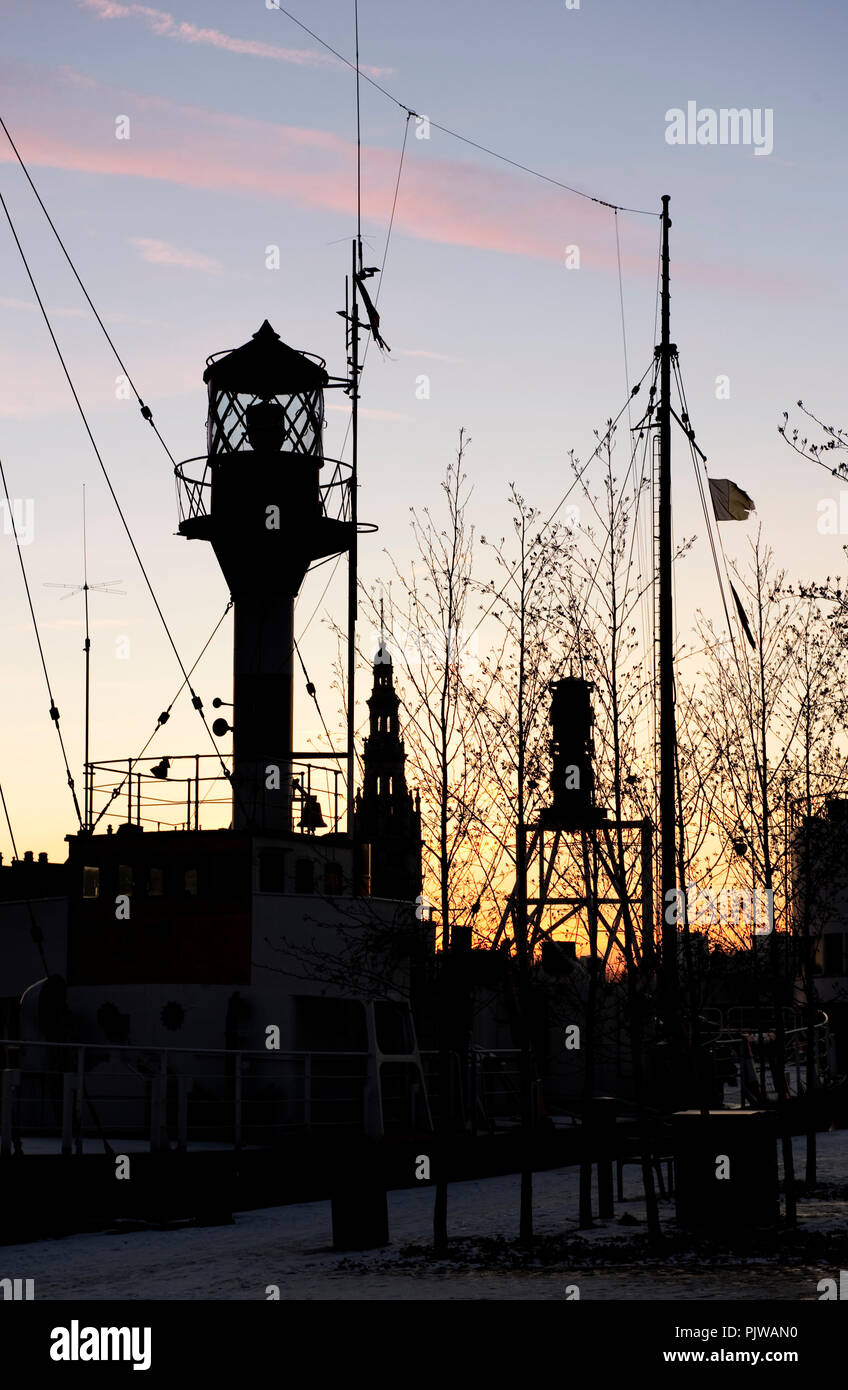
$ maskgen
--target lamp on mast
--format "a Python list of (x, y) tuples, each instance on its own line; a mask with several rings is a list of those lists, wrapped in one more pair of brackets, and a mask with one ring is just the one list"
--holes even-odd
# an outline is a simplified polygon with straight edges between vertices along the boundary
[(178, 464), (182, 511), (180, 535), (209, 541), (229, 586), (234, 607), (234, 687), (231, 726), (224, 720), (215, 720), (215, 734), (233, 733), (233, 825), (237, 827), (282, 834), (293, 830), (292, 801), (294, 602), (310, 564), (351, 548), (354, 532), (350, 493), (350, 470), (337, 462), (330, 480), (319, 479), (326, 461), (323, 450), (324, 392), (328, 386), (346, 384), (329, 378), (322, 358), (286, 346), (266, 319), (250, 341), (232, 351), (210, 357), (203, 377), (208, 389), (207, 452), (203, 478), (193, 481)]

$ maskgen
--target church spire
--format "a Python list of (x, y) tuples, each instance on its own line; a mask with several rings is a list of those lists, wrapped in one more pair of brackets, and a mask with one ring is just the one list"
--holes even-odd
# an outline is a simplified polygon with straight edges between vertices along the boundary
[(373, 689), (367, 702), (369, 710), (369, 734), (364, 741), (363, 784), (356, 808), (356, 829), (358, 840), (371, 844), (372, 892), (374, 896), (413, 901), (421, 891), (421, 857), (420, 802), (413, 798), (407, 787), (405, 769), (406, 755), (399, 724), (400, 701), (394, 685), (392, 660), (385, 638), (382, 602), (380, 644), (373, 661)]

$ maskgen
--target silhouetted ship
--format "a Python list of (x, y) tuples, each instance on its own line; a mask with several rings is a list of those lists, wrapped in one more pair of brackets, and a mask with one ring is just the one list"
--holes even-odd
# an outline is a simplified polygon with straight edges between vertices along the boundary
[[(132, 1137), (156, 1149), (223, 1140), (239, 1147), (346, 1133), (372, 1138), (428, 1132), (432, 1122), (410, 1004), (410, 977), (432, 946), (432, 929), (422, 908), (420, 804), (407, 787), (391, 656), (382, 640), (374, 660), (361, 792), (351, 806), (345, 752), (299, 753), (294, 736), (295, 599), (311, 564), (347, 552), (355, 539), (351, 465), (324, 457), (324, 390), (349, 384), (329, 377), (322, 360), (286, 346), (266, 321), (247, 344), (207, 360), (208, 453), (177, 468), (181, 536), (211, 544), (230, 590), (234, 611), (232, 724), (219, 717), (213, 727), (217, 740), (232, 732), (232, 756), (187, 753), (88, 764), (83, 827), (68, 839), (66, 866), (31, 856), (0, 869), (0, 1003), (5, 1050), (2, 1152), (82, 1151), (99, 1139)], [(200, 820), (222, 791), (233, 807), (228, 828), (203, 829)]]

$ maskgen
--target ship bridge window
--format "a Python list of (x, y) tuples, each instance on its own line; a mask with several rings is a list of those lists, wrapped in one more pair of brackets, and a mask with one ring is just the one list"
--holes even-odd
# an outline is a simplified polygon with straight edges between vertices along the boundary
[(342, 867), (337, 863), (334, 862), (326, 864), (324, 872), (324, 891), (327, 896), (336, 896), (341, 894), (343, 890), (343, 884)]
[(100, 879), (100, 871), (99, 867), (84, 866), (83, 871), (83, 880), (82, 895), (84, 899), (95, 899), (99, 897)]
[(323, 1052), (366, 1052), (368, 1048), (365, 1012), (362, 1003), (358, 1000), (300, 996), (295, 999), (295, 1050)]
[(387, 1133), (397, 1135), (409, 1135), (410, 1131), (429, 1128), (420, 1070), (415, 1064), (403, 1062), (389, 1062), (380, 1066), (380, 1086), (384, 1126)]
[(184, 890), (186, 895), (191, 896), (198, 896), (198, 873), (196, 869), (186, 869), (184, 872)]
[(147, 892), (149, 896), (162, 896), (164, 893), (164, 872), (162, 868), (156, 867), (150, 867), (148, 871)]
[(266, 848), (259, 851), (259, 892), (280, 893), (285, 892), (285, 861), (286, 851), (278, 848)]
[(378, 1049), (384, 1054), (405, 1055), (413, 1052), (413, 1044), (409, 1013), (406, 1005), (391, 1001), (376, 1001), (374, 1007)]
[(845, 948), (848, 943), (848, 934), (836, 932), (823, 935), (823, 968), (822, 973), (826, 976), (840, 976), (846, 973), (844, 960)]
[(295, 863), (295, 886), (294, 890), (296, 894), (312, 894), (315, 890), (315, 865), (311, 859), (298, 859)]
[(249, 891), (250, 880), (245, 875), (245, 865), (241, 857), (228, 853), (223, 853), (211, 858), (210, 865), (214, 878), (214, 884), (206, 891), (223, 901), (238, 900), (244, 892)]
[(118, 894), (132, 896), (134, 886), (133, 869), (131, 865), (119, 864), (118, 869)]

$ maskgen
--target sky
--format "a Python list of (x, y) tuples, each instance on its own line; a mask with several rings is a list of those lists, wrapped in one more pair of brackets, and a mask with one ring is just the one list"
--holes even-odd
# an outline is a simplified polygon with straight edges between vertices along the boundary
[[(412, 4), (359, 0), (360, 65), (412, 111), (398, 184), (406, 112), (366, 83), (361, 84), (362, 229), (390, 352), (369, 351), (362, 384), (359, 515), (380, 528), (360, 545), (361, 574), (369, 585), (388, 578), (387, 549), (402, 566), (411, 559), (410, 508), (439, 507), (439, 482), (463, 426), (472, 438), (467, 460), (477, 530), (502, 534), (510, 482), (547, 516), (569, 485), (568, 450), (584, 457), (654, 353), (660, 196), (671, 195), (672, 321), (693, 423), (713, 476), (732, 478), (756, 500), (756, 517), (722, 528), (728, 555), (741, 557), (758, 524), (790, 575), (818, 579), (844, 570), (843, 536), (820, 534), (818, 503), (840, 492), (838, 481), (790, 453), (776, 429), (799, 398), (829, 423), (844, 424), (845, 12), (839, 0), (685, 0), (542, 0)], [(0, 111), (94, 302), (175, 459), (204, 451), (206, 355), (245, 342), (266, 317), (291, 346), (323, 355), (334, 375), (344, 373), (343, 289), (356, 222), (355, 85), (352, 71), (267, 1), (180, 0), (166, 8), (112, 0), (4, 0)], [(119, 593), (92, 594), (92, 756), (101, 759), (135, 756), (182, 680), (75, 408), (6, 221), (0, 218), (0, 456), (27, 540), (23, 553), (71, 763), (81, 786), (83, 723), (82, 600), (52, 587), (82, 581), (82, 489), (86, 486), (89, 582), (113, 580)], [(154, 588), (186, 664), (193, 662), (225, 608), (228, 592), (209, 547), (179, 538), (172, 465), (132, 399), (122, 399), (117, 365), (2, 135), (0, 187)], [(19, 847), (61, 858), (74, 823), (10, 528), (3, 508), (0, 560), (3, 623), (0, 775)], [(680, 447), (674, 462), (674, 535), (698, 537), (676, 574), (678, 634), (688, 641), (697, 609), (720, 611), (690, 464)], [(301, 648), (331, 730), (338, 723), (326, 613), (342, 619), (345, 587), (324, 568), (308, 578), (297, 606)], [(768, 144), (669, 143), (670, 110), (744, 108), (759, 114)], [(292, 0), (292, 13), (342, 55), (354, 55), (353, 0)], [(208, 709), (214, 696), (230, 698), (230, 619), (199, 668), (196, 683)], [(208, 751), (204, 731), (183, 697), (151, 753)], [(436, 129), (436, 123), (534, 170), (628, 210), (614, 213)], [(326, 454), (342, 452), (348, 419), (340, 393), (329, 401)], [(397, 206), (387, 254), (385, 241), (396, 186)], [(300, 699), (304, 739), (315, 725)]]

